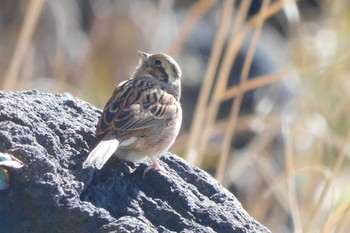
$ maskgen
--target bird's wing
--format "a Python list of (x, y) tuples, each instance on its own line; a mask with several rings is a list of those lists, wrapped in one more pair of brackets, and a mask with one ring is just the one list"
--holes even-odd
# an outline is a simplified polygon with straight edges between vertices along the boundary
[(175, 118), (178, 111), (179, 104), (174, 96), (159, 88), (153, 83), (147, 82), (143, 79), (130, 79), (117, 87), (109, 101), (107, 103), (102, 114), (96, 131), (98, 135), (104, 134), (107, 132), (112, 132), (116, 135), (123, 135), (130, 132), (155, 126), (159, 123), (169, 121)]

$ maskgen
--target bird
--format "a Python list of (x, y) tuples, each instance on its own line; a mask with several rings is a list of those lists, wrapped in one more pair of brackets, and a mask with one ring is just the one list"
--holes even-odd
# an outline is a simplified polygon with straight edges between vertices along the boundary
[(182, 110), (180, 102), (181, 90), (181, 79), (182, 73), (180, 68), (176, 61), (170, 56), (164, 53), (156, 53), (152, 54), (140, 51), (138, 51), (140, 59), (135, 71), (129, 79), (120, 83), (115, 89), (111, 97), (106, 104), (96, 128), (96, 136), (102, 137), (98, 144), (90, 153), (83, 164), (83, 169), (90, 167), (96, 168), (100, 170), (114, 154), (119, 159), (138, 163), (148, 158), (152, 161), (152, 165), (145, 170), (153, 169), (168, 173), (158, 162), (163, 153), (168, 150), (175, 140), (180, 130), (182, 119)]

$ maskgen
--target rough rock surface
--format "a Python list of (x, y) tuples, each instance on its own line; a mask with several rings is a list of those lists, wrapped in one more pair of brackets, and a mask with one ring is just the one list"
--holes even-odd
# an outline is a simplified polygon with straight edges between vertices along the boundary
[(63, 232), (67, 233), (74, 232), (270, 232), (248, 215), (236, 198), (205, 172), (189, 165), (180, 158), (169, 153), (162, 157), (161, 163), (171, 174), (167, 175), (151, 170), (142, 178), (146, 164), (136, 165), (113, 159), (100, 171), (92, 169), (82, 170), (81, 166), (89, 151), (96, 143), (98, 139), (94, 137), (95, 126), (101, 111), (69, 94), (52, 95), (32, 90), (21, 92), (0, 92), (0, 151), (10, 153), (24, 162), (27, 166), (19, 170), (9, 169), (11, 177), (9, 188), (0, 192), (0, 232)]

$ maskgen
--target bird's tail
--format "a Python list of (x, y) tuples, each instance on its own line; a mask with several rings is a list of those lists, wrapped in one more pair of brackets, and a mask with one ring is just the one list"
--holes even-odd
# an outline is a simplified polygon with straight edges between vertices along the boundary
[(99, 143), (93, 150), (89, 155), (83, 164), (83, 169), (87, 168), (88, 167), (95, 167), (100, 170), (117, 149), (119, 145), (119, 141), (117, 139), (113, 138), (111, 139), (104, 139), (99, 142)]

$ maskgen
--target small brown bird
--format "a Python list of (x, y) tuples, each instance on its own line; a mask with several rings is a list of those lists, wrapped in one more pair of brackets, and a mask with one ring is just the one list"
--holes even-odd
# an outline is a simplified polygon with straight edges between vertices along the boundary
[(94, 167), (101, 169), (107, 161), (114, 153), (118, 158), (129, 161), (140, 162), (148, 156), (153, 163), (152, 168), (166, 172), (166, 170), (158, 164), (157, 160), (173, 143), (179, 132), (182, 120), (182, 110), (179, 102), (181, 90), (181, 69), (173, 58), (163, 53), (151, 54), (143, 52), (138, 52), (141, 58), (139, 64), (131, 78), (119, 84), (115, 90), (107, 103), (97, 126), (96, 133), (97, 136), (104, 135), (102, 139), (90, 154), (83, 164), (83, 168)]

